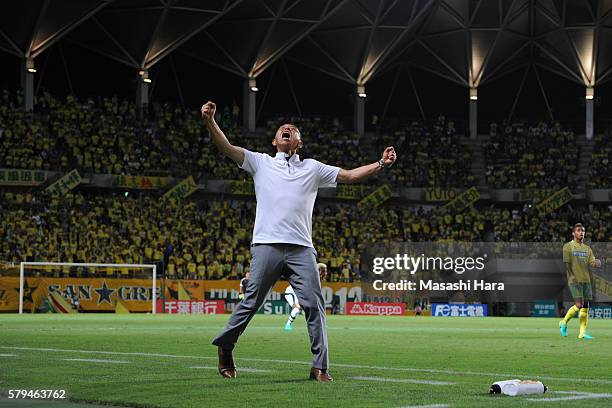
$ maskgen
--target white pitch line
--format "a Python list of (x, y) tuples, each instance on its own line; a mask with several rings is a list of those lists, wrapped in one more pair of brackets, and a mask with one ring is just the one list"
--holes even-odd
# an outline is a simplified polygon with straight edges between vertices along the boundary
[(446, 408), (450, 406), (447, 404), (433, 404), (431, 405), (423, 405), (409, 406), (405, 406), (399, 408)]
[[(332, 363), (333, 367), (365, 369), (406, 372), (417, 372), (439, 374), (446, 374), (452, 376), (463, 376), (468, 375), (493, 377), (497, 376), (514, 377), (527, 377), (537, 379), (556, 381), (580, 382), (602, 384), (612, 384), (612, 380), (598, 379), (589, 379), (565, 377), (558, 377), (544, 376), (529, 374), (482, 372), (466, 371), (446, 370), (422, 368), (400, 367), (392, 367), (350, 364)], [(257, 358), (240, 358), (239, 360), (259, 362), (265, 362), (287, 364), (296, 364), (311, 365), (311, 362), (306, 362), (287, 360), (261, 359)]]
[(14, 354), (0, 354), (0, 357), (15, 357), (18, 355)]
[(61, 360), (68, 361), (84, 362), (103, 363), (124, 364), (130, 363), (129, 361), (117, 360), (113, 360), (93, 359), (86, 359), (74, 358), (71, 358), (67, 359), (63, 359)]
[(548, 394), (552, 394), (550, 393), (557, 394), (563, 394), (578, 395), (595, 394), (591, 392), (577, 391), (572, 390), (568, 391), (561, 391), (555, 390), (557, 391), (549, 391)]
[[(249, 368), (241, 367), (237, 367), (237, 371), (242, 372), (253, 372), (258, 373), (271, 372), (271, 370), (261, 369)], [(192, 366), (191, 369), (212, 369), (216, 370), (219, 368), (215, 366)]]
[[(612, 384), (612, 379), (596, 379), (565, 377), (555, 377), (521, 373), (505, 373), (485, 372), (463, 371), (432, 369), (426, 368), (392, 367), (364, 365), (333, 363), (334, 367), (378, 370), (406, 372), (418, 372), (440, 374), (446, 374), (452, 376), (466, 376), (464, 375), (494, 377), (498, 376), (503, 377), (527, 377), (535, 379), (539, 379), (557, 381), (580, 382), (598, 384)], [(179, 355), (155, 353), (133, 352), (120, 352), (88, 350), (61, 349), (53, 348), (42, 348), (7, 346), (0, 346), (0, 349), (55, 352), (91, 354), (114, 355), (152, 357), (172, 358), (181, 359), (197, 359), (216, 360), (218, 357), (185, 355)], [(237, 358), (238, 361), (266, 362), (278, 364), (297, 364), (310, 366), (311, 362), (288, 360), (267, 359), (253, 358)]]
[(568, 401), (576, 400), (593, 399), (597, 399), (612, 398), (612, 394), (606, 393), (596, 393), (573, 391), (556, 391), (553, 393), (560, 394), (574, 394), (569, 396), (564, 397), (544, 398), (529, 398), (526, 400), (533, 401), (549, 402)]
[(97, 354), (108, 355), (121, 355), (130, 356), (153, 357), (175, 358), (180, 359), (209, 359), (216, 360), (218, 357), (203, 356), (177, 355), (158, 353), (130, 352), (121, 352), (107, 351), (89, 350), (67, 349), (45, 348), (17, 347), (13, 346), (0, 346), (0, 349), (22, 350), (31, 351), (35, 351), (67, 353)]
[(389, 382), (398, 383), (412, 383), (417, 384), (438, 385), (453, 385), (456, 383), (450, 382), (429, 380), (407, 379), (390, 378), (376, 377), (356, 376), (351, 378), (353, 379), (367, 381)]

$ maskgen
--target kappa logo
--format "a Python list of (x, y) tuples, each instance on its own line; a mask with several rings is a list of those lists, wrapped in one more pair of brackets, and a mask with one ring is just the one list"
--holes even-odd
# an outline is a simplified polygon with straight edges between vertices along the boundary
[(360, 303), (354, 303), (350, 311), (351, 314), (364, 314), (364, 311)]
[(362, 315), (403, 315), (405, 311), (403, 307), (398, 304), (378, 303), (371, 303), (355, 302), (350, 306), (349, 314)]
[(401, 307), (397, 306), (377, 305), (370, 304), (366, 304), (365, 307), (366, 309), (365, 314), (374, 315), (402, 315)]

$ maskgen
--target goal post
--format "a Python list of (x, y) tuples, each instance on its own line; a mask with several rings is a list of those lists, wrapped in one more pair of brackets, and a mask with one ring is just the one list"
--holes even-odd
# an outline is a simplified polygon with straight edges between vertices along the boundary
[(24, 291), (25, 273), (26, 267), (69, 267), (92, 268), (104, 268), (151, 269), (152, 273), (152, 285), (151, 314), (157, 314), (157, 301), (156, 297), (157, 291), (157, 264), (124, 264), (102, 263), (85, 263), (63, 262), (20, 262), (19, 287), (19, 314), (23, 314), (24, 304)]

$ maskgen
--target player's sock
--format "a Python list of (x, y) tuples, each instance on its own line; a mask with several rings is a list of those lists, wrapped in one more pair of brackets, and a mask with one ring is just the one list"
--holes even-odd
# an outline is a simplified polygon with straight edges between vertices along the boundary
[(298, 316), (301, 311), (301, 309), (299, 308), (293, 308), (290, 313), (287, 323), (287, 325), (291, 325), (297, 316)]
[(565, 323), (566, 324), (571, 320), (580, 309), (575, 305), (573, 305), (567, 312), (563, 320)]
[(584, 338), (586, 334), (587, 321), (588, 315), (588, 308), (581, 308), (579, 314), (580, 327), (579, 338)]

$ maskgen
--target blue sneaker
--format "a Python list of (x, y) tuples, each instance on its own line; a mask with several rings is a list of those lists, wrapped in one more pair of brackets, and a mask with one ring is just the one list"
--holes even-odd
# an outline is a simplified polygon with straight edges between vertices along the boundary
[(286, 323), (285, 327), (284, 325), (284, 330), (287, 331), (291, 331), (292, 329), (292, 325), (290, 323)]
[(563, 320), (559, 322), (559, 327), (561, 336), (563, 337), (567, 337), (567, 325)]
[(589, 340), (594, 339), (593, 335), (592, 337), (588, 332), (584, 333), (584, 335), (578, 337), (582, 339)]

